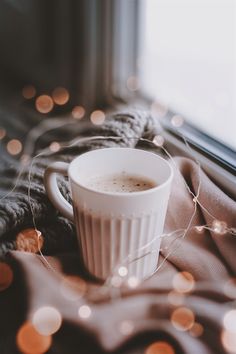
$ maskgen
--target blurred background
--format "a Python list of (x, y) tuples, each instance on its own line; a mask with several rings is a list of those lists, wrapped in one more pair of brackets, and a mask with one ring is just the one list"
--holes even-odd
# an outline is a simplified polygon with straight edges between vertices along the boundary
[[(41, 118), (67, 115), (71, 118), (79, 119), (90, 119), (93, 124), (102, 124), (105, 118), (103, 110), (120, 104), (134, 104), (140, 102), (151, 109), (158, 118), (162, 118), (170, 111), (182, 116), (195, 127), (223, 143), (232, 150), (236, 148), (236, 87), (235, 53), (236, 39), (236, 12), (234, 0), (49, 0), (1, 0), (0, 5), (0, 127), (0, 139), (5, 136), (10, 118), (9, 111), (19, 112), (23, 109), (30, 109), (32, 114), (37, 114), (37, 123)], [(10, 137), (17, 135), (15, 130)]]

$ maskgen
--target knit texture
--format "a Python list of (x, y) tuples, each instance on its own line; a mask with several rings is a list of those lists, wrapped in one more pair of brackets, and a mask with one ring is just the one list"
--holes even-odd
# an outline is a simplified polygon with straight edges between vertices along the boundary
[[(82, 153), (90, 150), (113, 146), (130, 147), (135, 147), (140, 138), (147, 138), (152, 139), (154, 135), (158, 132), (158, 125), (148, 112), (137, 110), (130, 110), (127, 112), (115, 113), (108, 115), (104, 124), (97, 127), (93, 125), (76, 121), (72, 124), (68, 124), (64, 129), (56, 129), (51, 136), (44, 133), (43, 139), (35, 141), (33, 153), (35, 157), (40, 151), (41, 153), (39, 157), (30, 160), (22, 169), (22, 165), (8, 154), (2, 145), (2, 157), (0, 163), (1, 172), (0, 177), (1, 186), (0, 193), (0, 255), (4, 254), (10, 249), (15, 249), (15, 238), (18, 232), (25, 228), (33, 226), (32, 212), (38, 229), (41, 231), (44, 238), (44, 243), (43, 252), (47, 254), (54, 254), (61, 251), (67, 251), (77, 247), (74, 225), (64, 217), (60, 215), (50, 202), (45, 192), (43, 181), (43, 177), (45, 169), (49, 164), (55, 161), (61, 161), (70, 162), (77, 156)], [(15, 129), (17, 122), (18, 128), (24, 134), (29, 128), (23, 120), (21, 124), (19, 116), (12, 116), (8, 124), (8, 132)], [(59, 177), (59, 187), (64, 197), (71, 203), (71, 199), (68, 187), (68, 183), (65, 178)], [(53, 141), (63, 142), (63, 147), (58, 151), (53, 153), (47, 147)], [(97, 136), (104, 136), (108, 139), (94, 138)], [(108, 136), (119, 137), (120, 139), (110, 139)], [(29, 146), (29, 142), (26, 140), (24, 145)], [(83, 139), (86, 137), (95, 137), (92, 139)], [(30, 139), (32, 134), (27, 134)], [(38, 131), (34, 128), (34, 133)], [(15, 183), (16, 187), (12, 190)]]

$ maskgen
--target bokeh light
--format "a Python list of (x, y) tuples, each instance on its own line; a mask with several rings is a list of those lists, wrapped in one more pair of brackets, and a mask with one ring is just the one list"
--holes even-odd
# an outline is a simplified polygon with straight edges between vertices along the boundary
[(193, 277), (192, 274), (186, 271), (184, 271), (176, 274), (173, 278), (173, 286), (176, 291), (181, 293), (185, 293), (189, 292), (194, 288), (195, 282)]
[(128, 320), (125, 320), (121, 322), (119, 327), (120, 333), (124, 335), (128, 335), (132, 334), (132, 333), (134, 329), (134, 324), (133, 322)]
[(87, 285), (85, 281), (81, 278), (77, 276), (65, 276), (63, 280), (60, 285), (60, 291), (64, 298), (71, 301), (76, 301), (80, 299), (80, 298), (84, 296), (87, 290)]
[(223, 234), (227, 233), (227, 225), (224, 221), (214, 220), (212, 224), (212, 228), (213, 232), (220, 235), (225, 235)]
[(183, 294), (180, 293), (175, 291), (170, 291), (168, 294), (167, 298), (169, 303), (174, 306), (178, 306), (182, 305), (184, 301), (184, 297)]
[(183, 125), (184, 121), (183, 117), (179, 115), (174, 115), (171, 120), (171, 124), (175, 127), (181, 127)]
[(0, 128), (0, 140), (4, 138), (6, 135), (6, 130), (4, 128)]
[(235, 332), (231, 332), (226, 330), (224, 330), (221, 335), (221, 340), (224, 347), (229, 353), (234, 354), (236, 353), (236, 339)]
[(59, 151), (61, 146), (60, 145), (58, 142), (55, 141), (51, 143), (49, 147), (50, 151), (54, 152), (58, 152)]
[(232, 299), (236, 299), (236, 278), (232, 278), (228, 280), (227, 280), (224, 286), (224, 291), (225, 295)]
[(90, 117), (91, 122), (95, 125), (100, 125), (104, 123), (105, 119), (105, 115), (103, 111), (99, 110), (95, 110), (94, 113), (93, 111)]
[(235, 334), (236, 336), (236, 310), (230, 310), (224, 315), (223, 322), (224, 326), (226, 330), (231, 332)]
[(130, 76), (127, 80), (126, 85), (127, 83), (127, 88), (131, 91), (135, 91), (139, 89), (139, 79), (135, 76)]
[(127, 276), (128, 272), (128, 270), (125, 266), (121, 266), (120, 268), (119, 266), (118, 273), (121, 277), (123, 277)]
[(7, 150), (9, 154), (14, 155), (18, 155), (22, 150), (22, 144), (19, 140), (15, 139), (10, 140), (7, 144)]
[(40, 231), (32, 228), (27, 229), (23, 230), (17, 234), (16, 239), (16, 250), (21, 251), (35, 253), (39, 252), (42, 248), (43, 246), (44, 240)]
[(136, 288), (138, 286), (140, 282), (138, 278), (134, 276), (132, 276), (128, 278), (127, 283), (128, 287), (132, 288)]
[(156, 135), (153, 139), (153, 142), (156, 146), (161, 147), (163, 146), (165, 141), (164, 137), (160, 135)]
[(186, 331), (190, 329), (193, 325), (195, 321), (195, 317), (193, 312), (188, 308), (184, 307), (180, 307), (178, 308), (172, 312), (171, 319), (172, 325), (177, 329), (181, 331)]
[(57, 105), (62, 105), (66, 104), (69, 100), (69, 94), (68, 90), (62, 87), (58, 87), (54, 89), (52, 93), (52, 97), (54, 101)]
[(78, 119), (82, 119), (84, 117), (85, 113), (85, 109), (81, 106), (75, 106), (72, 110), (72, 114), (73, 118)]
[(165, 341), (157, 341), (148, 346), (148, 347), (145, 352), (145, 354), (175, 354), (175, 351), (172, 345)]
[(22, 92), (22, 96), (26, 99), (33, 99), (31, 98), (35, 97), (36, 93), (36, 90), (34, 86), (32, 85), (27, 85), (23, 87)]
[(189, 331), (189, 332), (191, 335), (191, 336), (195, 337), (199, 337), (203, 334), (204, 330), (203, 326), (199, 323), (195, 322)]
[(34, 313), (32, 320), (32, 322), (35, 328), (38, 333), (45, 336), (49, 336), (55, 333), (60, 329), (62, 322), (62, 318), (60, 313), (56, 308), (49, 306), (45, 306), (40, 308)]
[(114, 288), (115, 287), (119, 288), (122, 284), (123, 281), (121, 277), (119, 276), (113, 275), (115, 276), (112, 276), (111, 280), (111, 284)]
[(151, 108), (150, 109), (152, 114), (154, 118), (161, 118), (165, 117), (168, 112), (168, 107), (164, 105), (154, 101), (151, 105)]
[(83, 305), (79, 308), (78, 313), (79, 317), (83, 319), (88, 319), (91, 315), (91, 309), (90, 307), (86, 305)]
[(18, 349), (23, 353), (28, 354), (42, 354), (48, 351), (52, 343), (52, 337), (50, 336), (45, 336), (38, 333), (34, 327), (30, 322), (25, 322), (20, 328), (17, 334), (16, 341)]
[(36, 100), (35, 104), (37, 111), (44, 114), (48, 113), (53, 110), (54, 105), (53, 101), (51, 97), (47, 95), (40, 95)]
[(0, 291), (3, 291), (9, 288), (12, 283), (13, 279), (13, 272), (11, 268), (8, 264), (4, 262), (0, 262)]

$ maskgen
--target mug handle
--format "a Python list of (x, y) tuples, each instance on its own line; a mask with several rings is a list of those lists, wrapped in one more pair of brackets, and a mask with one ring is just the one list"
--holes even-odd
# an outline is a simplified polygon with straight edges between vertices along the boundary
[(69, 164), (64, 162), (55, 162), (48, 166), (45, 171), (44, 176), (44, 183), (47, 195), (52, 203), (61, 213), (64, 216), (68, 219), (74, 222), (73, 208), (71, 204), (64, 198), (60, 191), (58, 187), (56, 175), (59, 174), (66, 176), (68, 175), (68, 170)]

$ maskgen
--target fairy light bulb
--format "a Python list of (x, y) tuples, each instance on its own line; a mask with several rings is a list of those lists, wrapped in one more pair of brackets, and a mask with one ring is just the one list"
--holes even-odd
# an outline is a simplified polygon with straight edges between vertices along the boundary
[(127, 284), (129, 288), (133, 288), (133, 289), (137, 287), (139, 284), (140, 283), (138, 278), (134, 276), (132, 276), (128, 278), (127, 283)]
[(32, 85), (27, 85), (23, 87), (22, 92), (22, 96), (26, 99), (33, 99), (31, 98), (35, 97), (36, 93), (36, 90), (34, 86)]
[(151, 112), (154, 118), (159, 119), (159, 118), (163, 118), (167, 115), (168, 111), (168, 107), (165, 105), (158, 102), (156, 102), (154, 101), (151, 105)]
[(227, 226), (226, 222), (217, 220), (214, 220), (212, 224), (212, 229), (214, 233), (221, 235), (223, 235), (227, 233)]
[(18, 349), (23, 353), (33, 354), (34, 353), (43, 354), (47, 352), (51, 346), (52, 342), (52, 337), (50, 334), (49, 336), (41, 335), (30, 322), (25, 322), (20, 328), (17, 334), (16, 341)]
[(146, 350), (145, 349), (145, 354), (176, 354), (176, 353), (172, 345), (169, 343), (165, 341), (157, 341), (148, 346)]
[(226, 331), (228, 330), (223, 330), (221, 334), (221, 341), (223, 346), (226, 350), (227, 352), (231, 354), (235, 354), (236, 352), (236, 337), (234, 332)]
[(17, 234), (16, 239), (16, 248), (18, 251), (22, 251), (26, 252), (35, 253), (39, 252), (42, 249), (44, 241), (43, 237), (40, 231), (33, 228), (29, 228), (21, 231)]
[(54, 108), (54, 103), (52, 99), (49, 95), (41, 95), (36, 99), (35, 106), (38, 112), (43, 113), (41, 114), (46, 114), (53, 110), (53, 106)]
[(190, 329), (193, 325), (195, 321), (195, 317), (193, 312), (188, 308), (184, 307), (180, 307), (178, 308), (172, 312), (171, 318), (171, 322), (173, 326), (177, 329), (181, 331), (186, 331)]
[(49, 306), (45, 306), (40, 308), (34, 313), (32, 320), (32, 322), (34, 326), (38, 333), (42, 335), (47, 336), (51, 335), (55, 333), (60, 329), (62, 322), (62, 317), (60, 313), (56, 308)]
[(183, 117), (179, 115), (174, 115), (171, 120), (171, 124), (175, 127), (181, 127), (183, 125), (184, 121)]
[(231, 332), (235, 334), (236, 336), (236, 310), (229, 310), (224, 316), (223, 321), (224, 327), (226, 330)]
[(193, 337), (198, 337), (202, 336), (202, 335), (204, 331), (204, 330), (203, 326), (199, 323), (195, 322), (189, 331), (190, 335)]
[(184, 271), (176, 274), (173, 279), (173, 286), (176, 291), (181, 293), (185, 293), (189, 292), (194, 288), (195, 282), (193, 277), (192, 274), (186, 271)]
[(81, 106), (75, 106), (72, 110), (72, 115), (74, 119), (78, 119), (79, 120), (83, 118), (85, 114), (85, 109)]
[(163, 136), (159, 135), (157, 135), (153, 138), (153, 142), (157, 147), (161, 147), (163, 146), (165, 141)]
[(99, 110), (94, 110), (96, 111), (93, 111), (90, 117), (91, 122), (95, 125), (100, 125), (104, 123), (105, 119), (105, 115), (103, 111)]
[(118, 274), (122, 277), (126, 277), (128, 273), (128, 269), (124, 266), (120, 266), (122, 267), (119, 267), (118, 272)]
[(55, 104), (56, 103), (58, 105), (62, 105), (66, 104), (69, 100), (69, 94), (68, 90), (63, 87), (58, 87), (54, 89), (52, 93), (52, 97)]
[(15, 139), (10, 140), (7, 144), (7, 150), (9, 154), (14, 155), (18, 155), (22, 150), (22, 144), (19, 140)]
[(195, 226), (194, 228), (196, 232), (200, 234), (203, 233), (204, 230), (204, 226)]
[(59, 151), (61, 146), (60, 145), (58, 142), (55, 141), (50, 144), (49, 149), (53, 152), (58, 152)]
[(83, 305), (79, 308), (78, 313), (79, 317), (83, 319), (88, 319), (91, 315), (91, 309), (90, 307), (86, 305)]

